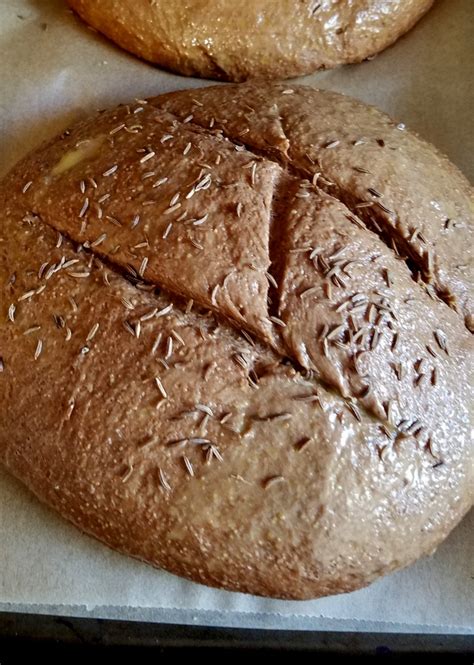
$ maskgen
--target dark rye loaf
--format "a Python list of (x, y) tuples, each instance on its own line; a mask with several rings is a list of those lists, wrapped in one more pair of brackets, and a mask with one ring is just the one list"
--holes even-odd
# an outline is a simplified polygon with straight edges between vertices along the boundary
[(167, 0), (68, 0), (69, 5), (88, 23), (125, 49), (144, 59), (182, 74), (231, 81), (241, 81), (253, 78), (288, 78), (347, 63), (359, 62), (380, 52), (409, 30), (432, 6), (433, 0), (256, 0), (190, 0), (174, 2)]
[(434, 550), (472, 505), (472, 445), (469, 436), (469, 354), (471, 349), (468, 267), (472, 223), (471, 192), (462, 175), (436, 150), (373, 108), (331, 92), (269, 84), (246, 84), (174, 93), (105, 112), (81, 123), (23, 160), (0, 184), (2, 219), (0, 238), (0, 461), (41, 499), (84, 530), (116, 549), (210, 586), (284, 598), (306, 598), (353, 590)]

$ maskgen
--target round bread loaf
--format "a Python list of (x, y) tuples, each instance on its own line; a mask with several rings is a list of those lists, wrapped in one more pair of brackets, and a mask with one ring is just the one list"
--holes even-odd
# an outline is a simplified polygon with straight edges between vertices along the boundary
[(283, 598), (307, 598), (353, 590), (434, 550), (471, 506), (473, 481), (469, 377), (471, 345), (468, 264), (472, 243), (472, 200), (469, 185), (455, 167), (435, 149), (375, 109), (332, 92), (270, 84), (245, 84), (178, 92), (102, 112), (67, 131), (25, 159), (1, 182), (0, 305), (0, 461), (40, 498), (82, 529), (114, 548), (175, 573), (212, 586)]
[(255, 77), (287, 78), (347, 63), (359, 62), (383, 50), (411, 28), (432, 5), (434, 0), (323, 0), (246, 0), (239, 2), (228, 0), (188, 0), (182, 3), (165, 0), (68, 0), (69, 4), (84, 20), (122, 47), (146, 60), (182, 74), (232, 81), (241, 81)]

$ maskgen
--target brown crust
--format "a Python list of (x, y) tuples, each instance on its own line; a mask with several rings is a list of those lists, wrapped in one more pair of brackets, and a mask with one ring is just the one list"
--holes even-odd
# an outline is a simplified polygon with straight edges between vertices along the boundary
[(350, 3), (342, 3), (331, 0), (325, 2), (282, 0), (253, 0), (237, 3), (226, 0), (192, 0), (185, 3), (170, 2), (166, 0), (99, 0), (67, 0), (84, 20), (125, 49), (149, 61), (183, 74), (230, 81), (241, 81), (253, 78), (289, 78), (348, 63), (359, 62), (383, 50), (411, 28), (433, 4), (433, 0), (391, 0), (389, 11), (385, 0), (355, 0)]
[[(204, 584), (282, 598), (306, 598), (352, 590), (433, 550), (472, 504), (472, 449), (469, 437), (469, 355), (473, 345), (459, 313), (435, 295), (448, 283), (460, 310), (470, 286), (457, 261), (467, 253), (455, 241), (472, 223), (469, 188), (457, 170), (429, 146), (370, 107), (333, 93), (268, 84), (218, 87), (167, 95), (96, 115), (24, 159), (0, 185), (3, 220), (0, 248), (0, 358), (0, 461), (44, 500), (76, 525), (117, 549)], [(411, 202), (410, 222), (423, 223), (424, 242), (436, 248), (435, 263), (414, 275), (415, 250), (406, 262), (398, 253), (414, 243), (404, 235), (405, 199)], [(394, 208), (398, 221), (388, 235), (358, 213), (361, 187)], [(436, 220), (449, 205), (458, 213), (447, 241)], [(438, 202), (429, 217), (425, 200)], [(382, 208), (374, 223), (380, 227), (385, 219)]]

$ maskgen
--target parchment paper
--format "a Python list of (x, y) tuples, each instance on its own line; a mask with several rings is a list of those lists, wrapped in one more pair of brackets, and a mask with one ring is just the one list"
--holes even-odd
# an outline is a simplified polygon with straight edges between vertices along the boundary
[[(473, 566), (474, 540), (474, 513), (467, 517), (435, 554), (408, 569), (379, 580), (369, 588), (351, 594), (308, 602), (273, 601), (204, 588), (117, 554), (84, 535), (43, 506), (15, 480), (0, 469), (0, 609), (221, 625), (324, 629), (474, 632)], [(156, 69), (119, 50), (75, 18), (60, 0), (0, 0), (0, 175), (29, 150), (90, 111), (133, 98), (148, 96), (175, 89), (205, 85), (210, 82), (176, 76)], [(334, 89), (375, 104), (437, 145), (472, 179), (474, 175), (472, 111), (474, 107), (472, 37), (474, 25), (474, 0), (439, 0), (433, 9), (409, 35), (372, 61), (304, 78), (306, 84)]]

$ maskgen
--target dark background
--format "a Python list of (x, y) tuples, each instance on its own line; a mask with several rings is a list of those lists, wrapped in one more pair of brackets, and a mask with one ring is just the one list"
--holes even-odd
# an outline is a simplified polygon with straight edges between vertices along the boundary
[(0, 665), (23, 662), (64, 661), (73, 659), (122, 657), (126, 660), (138, 658), (141, 662), (156, 661), (159, 656), (213, 655), (224, 656), (258, 655), (262, 656), (293, 655), (314, 661), (315, 655), (357, 655), (405, 659), (409, 655), (429, 655), (430, 660), (474, 662), (474, 636), (391, 633), (355, 633), (320, 631), (297, 631), (220, 628), (134, 622), (14, 613), (0, 613)]

